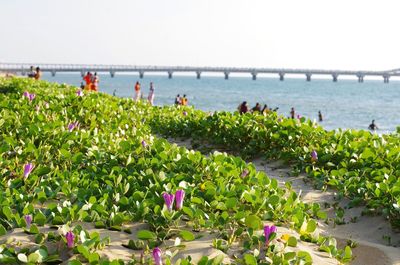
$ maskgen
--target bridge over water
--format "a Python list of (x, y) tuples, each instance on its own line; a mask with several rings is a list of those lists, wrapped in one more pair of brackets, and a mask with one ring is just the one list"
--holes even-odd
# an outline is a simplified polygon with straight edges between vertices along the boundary
[(362, 70), (358, 71), (344, 70), (300, 69), (278, 68), (256, 68), (234, 67), (202, 67), (180, 66), (146, 66), (124, 65), (107, 65), (61, 64), (39, 64), (17, 63), (0, 63), (0, 72), (7, 72), (18, 73), (25, 75), (30, 69), (31, 65), (40, 67), (43, 72), (49, 72), (54, 76), (59, 72), (78, 72), (83, 76), (87, 71), (96, 72), (108, 72), (113, 78), (117, 72), (137, 72), (142, 79), (144, 74), (150, 72), (167, 73), (169, 78), (173, 78), (173, 73), (185, 73), (190, 72), (194, 73), (199, 80), (202, 73), (223, 73), (225, 78), (228, 79), (231, 73), (249, 73), (253, 80), (256, 80), (258, 74), (278, 74), (280, 81), (284, 80), (285, 75), (289, 74), (304, 75), (307, 81), (311, 81), (313, 75), (331, 75), (333, 82), (337, 82), (339, 76), (355, 76), (360, 83), (364, 81), (364, 77), (369, 76), (377, 76), (382, 77), (385, 83), (389, 82), (390, 77), (395, 76), (400, 76), (400, 69), (395, 69), (383, 71), (374, 71)]

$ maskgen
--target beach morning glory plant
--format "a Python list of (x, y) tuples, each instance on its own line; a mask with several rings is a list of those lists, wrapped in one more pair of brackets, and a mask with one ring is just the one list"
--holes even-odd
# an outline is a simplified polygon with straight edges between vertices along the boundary
[(162, 265), (162, 254), (161, 250), (157, 247), (153, 250), (152, 254), (154, 261), (155, 265)]
[(174, 196), (173, 194), (163, 193), (163, 197), (168, 210), (171, 211), (172, 211), (173, 204), (174, 200)]
[(265, 227), (264, 225), (264, 230), (265, 240), (267, 247), (269, 244), (269, 238), (272, 233), (276, 233), (277, 229), (276, 226), (272, 225), (270, 226), (266, 225)]
[(66, 233), (65, 237), (67, 241), (67, 244), (68, 248), (73, 248), (74, 246), (74, 242), (75, 236), (73, 232), (71, 231), (70, 231)]
[(175, 197), (176, 205), (176, 209), (179, 210), (183, 207), (183, 203), (185, 195), (185, 191), (183, 190), (178, 190), (177, 192), (176, 190)]
[(34, 167), (35, 166), (31, 163), (27, 163), (29, 164), (25, 164), (24, 167), (24, 175), (23, 175), (25, 179), (27, 178), (32, 171)]

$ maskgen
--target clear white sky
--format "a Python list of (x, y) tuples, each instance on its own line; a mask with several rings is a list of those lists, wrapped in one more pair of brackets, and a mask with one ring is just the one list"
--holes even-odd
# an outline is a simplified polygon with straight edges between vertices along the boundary
[(55, 0), (0, 0), (0, 62), (99, 63), (114, 64), (162, 65), (277, 67), (292, 68), (358, 69), (384, 70), (400, 67), (400, 0), (394, 0), (234, 0)]

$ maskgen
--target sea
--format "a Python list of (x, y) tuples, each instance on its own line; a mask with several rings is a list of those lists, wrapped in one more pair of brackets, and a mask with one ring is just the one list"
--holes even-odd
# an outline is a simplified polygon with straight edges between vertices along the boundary
[[(145, 74), (141, 80), (137, 74), (118, 74), (113, 78), (108, 74), (100, 74), (99, 91), (120, 97), (134, 97), (134, 86), (137, 80), (141, 83), (141, 89), (147, 99), (150, 81), (154, 83), (155, 91), (155, 97), (154, 104), (160, 106), (173, 104), (176, 96), (186, 94), (189, 104), (204, 111), (235, 111), (241, 102), (246, 101), (251, 109), (258, 101), (263, 107), (265, 103), (271, 109), (278, 108), (277, 112), (288, 117), (292, 106), (295, 110), (296, 114), (314, 120), (318, 120), (318, 110), (323, 114), (323, 121), (318, 123), (327, 130), (344, 129), (367, 129), (373, 119), (378, 127), (377, 133), (382, 134), (396, 131), (397, 126), (400, 126), (400, 81), (396, 80), (385, 83), (381, 80), (365, 80), (361, 84), (356, 79), (352, 80), (343, 79), (333, 83), (332, 79), (312, 79), (310, 83), (303, 78), (286, 78), (281, 82), (278, 77), (258, 77), (256, 81), (247, 76), (231, 76), (226, 81), (223, 76), (209, 76), (203, 75), (198, 80), (194, 75), (188, 76), (181, 76), (175, 75), (170, 79), (166, 75), (153, 75)], [(79, 73), (57, 73), (54, 77), (44, 72), (43, 79), (51, 82), (64, 83), (79, 86), (83, 80)]]

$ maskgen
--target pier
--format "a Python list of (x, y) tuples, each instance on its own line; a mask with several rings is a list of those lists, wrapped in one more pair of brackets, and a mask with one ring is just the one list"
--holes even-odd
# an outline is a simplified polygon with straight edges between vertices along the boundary
[(25, 75), (29, 72), (30, 66), (39, 67), (42, 72), (49, 72), (54, 76), (59, 72), (75, 72), (79, 73), (83, 76), (87, 71), (96, 72), (109, 73), (112, 78), (119, 72), (127, 72), (138, 73), (140, 78), (144, 77), (145, 73), (166, 73), (167, 77), (171, 79), (174, 73), (194, 73), (197, 79), (200, 79), (203, 73), (222, 73), (225, 79), (228, 80), (230, 75), (236, 73), (247, 73), (253, 80), (257, 80), (258, 74), (276, 74), (280, 81), (284, 81), (286, 75), (304, 75), (306, 81), (310, 82), (313, 76), (322, 75), (327, 75), (331, 76), (333, 82), (337, 82), (340, 76), (355, 76), (360, 83), (364, 82), (364, 77), (370, 76), (381, 77), (385, 83), (389, 83), (389, 79), (393, 76), (400, 76), (400, 69), (395, 69), (384, 71), (374, 71), (362, 70), (358, 71), (346, 70), (332, 70), (310, 69), (271, 68), (257, 68), (235, 67), (203, 67), (181, 66), (146, 66), (124, 65), (102, 65), (68, 64), (47, 64), (9, 63), (0, 63), (0, 72), (7, 72)]

